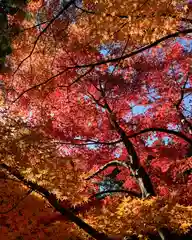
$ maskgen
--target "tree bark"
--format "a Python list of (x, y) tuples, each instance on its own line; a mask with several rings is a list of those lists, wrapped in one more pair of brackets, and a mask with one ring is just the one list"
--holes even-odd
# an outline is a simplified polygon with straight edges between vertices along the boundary
[(38, 184), (25, 179), (24, 176), (22, 176), (18, 170), (7, 165), (3, 163), (1, 163), (0, 166), (0, 168), (6, 169), (7, 171), (22, 182), (22, 183), (38, 193), (40, 193), (43, 197), (47, 199), (47, 200), (55, 209), (55, 210), (59, 212), (69, 220), (77, 225), (78, 225), (78, 227), (82, 229), (89, 234), (89, 235), (97, 240), (113, 240), (113, 238), (108, 237), (106, 234), (102, 233), (99, 232), (88, 224), (84, 222), (81, 218), (77, 217), (73, 212), (63, 207), (62, 206), (60, 202), (56, 197), (55, 195), (51, 193), (45, 188), (39, 185)]

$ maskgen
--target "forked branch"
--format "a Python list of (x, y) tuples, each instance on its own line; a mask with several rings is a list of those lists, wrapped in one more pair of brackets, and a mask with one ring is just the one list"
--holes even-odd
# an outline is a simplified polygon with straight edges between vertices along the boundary
[(93, 174), (86, 178), (86, 180), (90, 180), (92, 178), (96, 176), (107, 168), (111, 166), (122, 166), (126, 168), (129, 168), (129, 165), (127, 163), (120, 161), (116, 160), (112, 160), (114, 161), (111, 161), (107, 163), (101, 167)]

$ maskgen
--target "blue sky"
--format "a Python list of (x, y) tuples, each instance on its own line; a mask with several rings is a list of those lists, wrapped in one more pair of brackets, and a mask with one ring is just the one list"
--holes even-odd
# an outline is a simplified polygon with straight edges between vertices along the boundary
[[(183, 38), (177, 38), (176, 41), (180, 43), (184, 48), (184, 51), (187, 53), (192, 53), (192, 40), (187, 39)], [(136, 115), (145, 113), (149, 107), (148, 107), (141, 105), (137, 105), (132, 108), (132, 111), (135, 116)], [(184, 106), (188, 111), (192, 111), (192, 95), (190, 94), (186, 95), (183, 101), (184, 102)], [(105, 56), (106, 56), (109, 54), (109, 50), (104, 46), (102, 46), (99, 52)], [(152, 100), (152, 97), (154, 97), (158, 98), (157, 92), (156, 94), (155, 91), (153, 91), (149, 94), (148, 98)], [(157, 139), (154, 135), (154, 138), (150, 139), (149, 137), (148, 141), (149, 146), (150, 145)], [(172, 139), (169, 137), (164, 137), (163, 140), (165, 141), (165, 145), (166, 144)], [(162, 50), (160, 50), (159, 53), (161, 56), (162, 58)], [(187, 113), (189, 116), (189, 112), (185, 111), (184, 112), (185, 116)], [(112, 65), (109, 70), (111, 72), (113, 69)], [(171, 126), (168, 126), (168, 128), (173, 129)], [(188, 85), (185, 86), (188, 87), (192, 87)], [(146, 52), (147, 54), (151, 51), (148, 51), (148, 53)]]

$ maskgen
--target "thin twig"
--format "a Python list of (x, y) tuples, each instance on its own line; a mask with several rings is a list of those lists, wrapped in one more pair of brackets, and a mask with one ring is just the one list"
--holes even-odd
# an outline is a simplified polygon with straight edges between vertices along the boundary
[(190, 144), (191, 146), (192, 144), (192, 139), (188, 137), (184, 134), (182, 132), (174, 131), (176, 130), (171, 130), (163, 128), (155, 127), (150, 127), (152, 128), (148, 128), (141, 130), (140, 131), (133, 134), (127, 136), (128, 138), (132, 138), (144, 133), (149, 132), (157, 131), (158, 132), (162, 132), (174, 135), (184, 140)]
[(13, 74), (14, 75), (18, 70), (23, 63), (25, 61), (32, 55), (38, 42), (40, 38), (47, 30), (58, 17), (73, 4), (74, 4), (75, 0), (71, 0), (71, 1), (66, 3), (66, 4), (58, 13), (57, 15), (56, 13), (56, 16), (50, 20), (46, 27), (42, 30), (36, 39), (33, 45), (33, 47), (31, 51), (27, 57), (26, 57), (21, 61), (16, 69)]
[[(68, 67), (55, 75), (51, 77), (47, 80), (43, 82), (33, 86), (27, 89), (20, 94), (13, 102), (13, 103), (15, 102), (22, 96), (29, 91), (38, 87), (45, 84), (55, 78), (61, 75), (65, 72), (69, 70), (76, 69), (85, 68), (94, 67), (105, 64), (119, 61), (124, 59), (129, 58), (138, 54), (155, 46), (168, 39), (172, 38), (177, 37), (181, 34), (185, 34), (192, 33), (192, 29), (186, 29), (184, 30), (178, 31), (174, 33), (167, 35), (159, 39), (152, 43), (140, 48), (135, 50), (130, 53), (124, 55), (120, 57), (100, 61), (95, 63), (91, 63), (82, 65), (79, 65)], [(72, 83), (69, 85), (71, 86), (74, 84)], [(77, 82), (76, 80), (75, 83)], [(29, 55), (28, 57), (30, 57)], [(66, 87), (68, 87), (67, 85)]]
[[(83, 12), (88, 13), (86, 14), (99, 15), (101, 14), (101, 12), (95, 11), (91, 11), (87, 9), (83, 8), (80, 7), (75, 4), (75, 7)], [(120, 14), (113, 15), (109, 13), (106, 13), (106, 16), (109, 16), (115, 18), (127, 19), (130, 17), (127, 15), (118, 15)], [(159, 16), (163, 17), (161, 16), (166, 17), (170, 17), (174, 19), (178, 17), (170, 14), (167, 15), (164, 13)], [(182, 18), (179, 20), (187, 22), (192, 24), (192, 19), (184, 18)], [(140, 16), (142, 15), (139, 15), (134, 17), (139, 18), (143, 17), (142, 18), (148, 17), (147, 18), (149, 17), (145, 15)], [(147, 2), (146, 0), (145, 4)], [(143, 6), (144, 5), (140, 6), (143, 7)], [(137, 10), (138, 12), (138, 9)]]
[(129, 168), (127, 161), (126, 163), (121, 161), (116, 160), (112, 160), (114, 161), (111, 161), (107, 163), (101, 167), (94, 173), (85, 179), (88, 180), (89, 180), (97, 175), (101, 172), (105, 170), (107, 168), (111, 166), (122, 166), (126, 168)]
[(129, 196), (137, 197), (141, 198), (141, 194), (140, 194), (136, 192), (123, 189), (118, 189), (120, 190), (110, 190), (102, 191), (92, 195), (89, 199), (98, 197), (103, 194), (116, 193), (123, 193), (131, 195)]
[(78, 227), (82, 229), (91, 236), (97, 240), (102, 240), (100, 239), (107, 240), (113, 240), (105, 234), (100, 232), (99, 232), (80, 218), (77, 216), (70, 210), (62, 206), (61, 201), (58, 200), (60, 199), (57, 199), (56, 195), (50, 192), (44, 187), (36, 183), (26, 179), (16, 168), (13, 168), (4, 163), (0, 163), (0, 168), (4, 169), (14, 176), (18, 179), (22, 181), (23, 184), (29, 187), (34, 191), (40, 194), (49, 202), (51, 206), (55, 208), (55, 210), (59, 212), (70, 221), (75, 223)]
[(16, 208), (17, 208), (17, 207), (26, 197), (30, 195), (33, 191), (31, 188), (29, 191), (28, 189), (28, 191), (18, 202), (13, 205), (13, 207), (6, 211), (2, 212), (0, 212), (0, 214), (6, 214), (10, 212)]
[(54, 143), (66, 145), (82, 146), (87, 145), (94, 145), (92, 144), (99, 145), (115, 145), (121, 143), (122, 141), (120, 138), (119, 140), (111, 142), (105, 142), (90, 140), (77, 140), (80, 141), (84, 141), (84, 143), (67, 142), (59, 141), (54, 141)]

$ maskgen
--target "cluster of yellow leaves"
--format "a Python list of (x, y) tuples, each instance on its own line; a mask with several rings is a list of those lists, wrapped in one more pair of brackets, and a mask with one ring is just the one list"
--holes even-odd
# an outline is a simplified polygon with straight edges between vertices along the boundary
[[(192, 224), (192, 207), (185, 207), (178, 204), (172, 199), (167, 200), (159, 198), (155, 198), (146, 200), (134, 199), (128, 197), (124, 198), (120, 197), (113, 197), (108, 203), (100, 209), (93, 208), (83, 215), (79, 214), (85, 221), (100, 231), (103, 231), (111, 236), (126, 236), (136, 234), (143, 240), (146, 239), (145, 234), (149, 233), (155, 233), (160, 228), (166, 226), (171, 230), (178, 233), (186, 233)], [(0, 218), (1, 230), (0, 235), (1, 239), (14, 239), (20, 236), (21, 239), (53, 239), (53, 235), (56, 239), (64, 238), (65, 239), (90, 239), (90, 237), (76, 226), (68, 221), (57, 222), (48, 226), (42, 225), (39, 219), (44, 216), (48, 217), (52, 215), (53, 211), (42, 198), (37, 198), (36, 194), (32, 194), (26, 198), (14, 209), (6, 214), (0, 214)], [(19, 182), (14, 182), (14, 178), (13, 181), (1, 180), (0, 189), (0, 212), (6, 211), (12, 208), (25, 193), (26, 195), (26, 189), (21, 186)]]
[(87, 200), (86, 193), (86, 181), (84, 181), (83, 171), (78, 166), (78, 161), (69, 157), (66, 157), (59, 154), (55, 143), (43, 136), (43, 133), (31, 130), (23, 123), (18, 121), (14, 121), (10, 119), (6, 119), (6, 123), (0, 122), (1, 129), (0, 131), (1, 141), (0, 145), (1, 149), (0, 155), (1, 161), (20, 170), (23, 175), (28, 179), (36, 182), (41, 185), (46, 187), (50, 191), (55, 193), (60, 200), (66, 199), (70, 200), (71, 204), (75, 205)]
[(185, 233), (189, 230), (192, 225), (192, 206), (185, 207), (180, 205), (175, 202), (173, 198), (167, 200), (162, 198), (155, 198), (143, 200), (139, 199), (133, 199), (129, 197), (113, 197), (106, 206), (99, 210), (97, 209), (93, 209), (88, 212), (85, 218), (86, 222), (87, 222), (98, 230), (106, 233), (112, 236), (119, 235), (123, 236), (136, 234), (137, 235), (147, 235), (147, 233), (156, 233), (159, 228), (165, 227), (176, 233), (181, 234)]
[[(47, 226), (43, 225), (40, 220), (43, 217), (50, 217), (53, 213), (53, 209), (48, 205), (46, 201), (41, 198), (38, 198), (36, 194), (31, 194), (24, 199), (18, 204), (17, 203), (22, 197), (26, 195), (27, 191), (21, 184), (20, 182), (13, 178), (14, 179), (9, 178), (9, 180), (4, 180), (0, 179), (0, 228), (1, 226), (0, 235), (0, 239), (5, 240), (9, 239), (12, 240), (23, 240), (21, 239), (30, 240), (34, 239), (38, 240), (49, 239), (47, 240), (58, 239), (71, 239), (71, 237), (71, 236), (75, 237), (72, 239), (76, 239), (78, 232), (74, 232), (72, 236), (69, 229), (73, 229), (73, 225), (69, 221), (65, 221)], [(18, 206), (13, 208), (16, 204)]]
[[(71, 206), (85, 203), (88, 200), (87, 183), (84, 179), (86, 174), (78, 167), (78, 161), (68, 157), (64, 157), (58, 154), (54, 144), (39, 133), (26, 127), (26, 125), (20, 121), (7, 118), (4, 122), (0, 121), (0, 135), (2, 140), (0, 144), (1, 150), (1, 161), (18, 168), (25, 178), (36, 182), (45, 187), (50, 191), (55, 193), (58, 198), (62, 200), (69, 200)], [(114, 196), (101, 208), (92, 208), (83, 214), (79, 212), (79, 216), (99, 231), (104, 232), (111, 236), (122, 236), (136, 234), (144, 238), (147, 233), (154, 233), (160, 228), (165, 227), (177, 233), (186, 233), (192, 225), (192, 206), (185, 207), (178, 204), (176, 198), (171, 197), (167, 199), (159, 198), (155, 198), (143, 200), (135, 198)], [(66, 220), (47, 226), (42, 225), (39, 228), (39, 217), (52, 215), (53, 209), (50, 209), (44, 200), (36, 194), (32, 194), (26, 198), (15, 208), (6, 214), (0, 214), (0, 221), (3, 222), (3, 229), (0, 234), (0, 239), (6, 239), (7, 236), (12, 239), (17, 236), (25, 236), (25, 239), (42, 239), (52, 239), (53, 235), (59, 238), (65, 237), (65, 239), (81, 237), (79, 239), (89, 239), (88, 235), (73, 224)], [(28, 190), (23, 185), (14, 178), (7, 180), (4, 172), (0, 173), (0, 192), (2, 192), (0, 202), (0, 212), (5, 212), (13, 207), (26, 192)]]
[(42, 0), (33, 0), (29, 1), (29, 3), (27, 4), (27, 8), (28, 10), (33, 12), (34, 11), (38, 10), (39, 9), (43, 6), (44, 1)]
[(159, 1), (153, 0), (148, 1), (142, 0), (97, 0), (93, 1), (87, 0), (83, 1), (82, 13), (77, 22), (77, 27), (81, 29), (79, 33), (83, 28), (86, 34), (82, 37), (88, 36), (89, 44), (104, 43), (109, 43), (115, 40), (126, 41), (135, 45), (140, 44), (147, 44), (156, 40), (159, 38), (177, 30), (182, 17), (184, 16), (187, 9), (187, 5), (178, 0)]
[[(0, 122), (0, 133), (1, 141), (0, 146), (1, 150), (0, 153), (1, 163), (5, 163), (12, 167), (16, 167), (26, 179), (33, 181), (44, 187), (51, 192), (55, 193), (58, 199), (63, 200), (68, 200), (71, 206), (77, 205), (87, 201), (87, 196), (86, 192), (87, 182), (83, 179), (84, 175), (79, 165), (78, 161), (69, 157), (65, 157), (59, 154), (54, 143), (44, 137), (42, 133), (29, 128), (20, 118), (3, 117)], [(59, 224), (54, 224), (48, 227), (41, 224), (41, 217), (49, 218), (53, 213), (54, 209), (50, 206), (47, 203), (41, 196), (34, 192), (27, 196), (28, 188), (21, 183), (18, 179), (1, 170), (0, 175), (0, 224), (1, 228), (0, 235), (0, 240), (8, 239), (12, 240), (19, 239), (53, 239), (53, 235), (55, 239), (70, 239), (74, 235), (74, 239), (78, 239), (79, 232), (74, 230), (74, 225), (69, 221), (63, 221)]]

